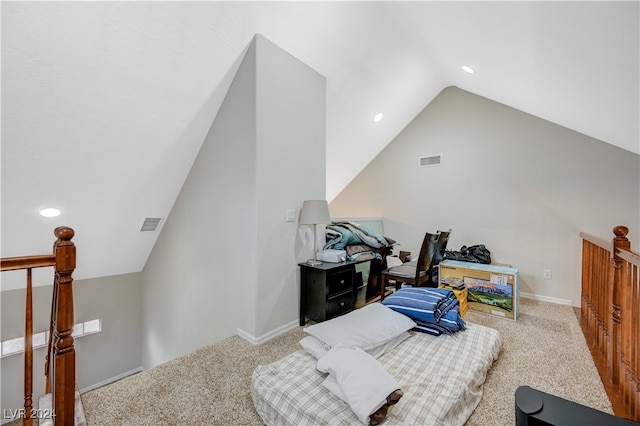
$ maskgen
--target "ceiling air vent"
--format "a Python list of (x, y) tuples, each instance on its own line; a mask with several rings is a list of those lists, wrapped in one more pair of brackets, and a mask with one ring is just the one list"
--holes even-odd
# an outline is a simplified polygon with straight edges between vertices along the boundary
[(144, 222), (140, 230), (142, 232), (151, 231), (156, 231), (157, 228), (160, 223), (162, 218), (145, 218)]
[(435, 155), (422, 157), (419, 158), (419, 167), (426, 167), (437, 166), (441, 165), (442, 161), (442, 156), (440, 153), (439, 155)]

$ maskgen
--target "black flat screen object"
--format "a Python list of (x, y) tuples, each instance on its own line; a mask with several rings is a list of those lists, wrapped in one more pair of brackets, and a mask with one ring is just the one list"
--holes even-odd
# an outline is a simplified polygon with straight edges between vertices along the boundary
[(518, 387), (515, 393), (516, 426), (636, 426), (640, 426), (637, 422), (612, 415), (532, 388), (524, 385)]

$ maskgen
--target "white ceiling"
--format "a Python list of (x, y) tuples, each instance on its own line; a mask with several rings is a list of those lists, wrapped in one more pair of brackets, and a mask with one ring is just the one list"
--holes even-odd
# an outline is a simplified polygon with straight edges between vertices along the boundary
[[(50, 251), (53, 227), (63, 223), (75, 227), (81, 258), (76, 279), (141, 271), (158, 234), (138, 232), (144, 217), (167, 217), (225, 93), (237, 63), (255, 33), (260, 33), (327, 77), (327, 198), (331, 200), (445, 87), (454, 85), (554, 122), (638, 154), (639, 146), (639, 32), (640, 10), (638, 2), (473, 2), (2, 2), (2, 206), (2, 257)], [(43, 219), (36, 213), (44, 206), (56, 206), (65, 212), (57, 219)], [(477, 71), (471, 76), (460, 69), (465, 63)], [(378, 124), (371, 119), (378, 111), (386, 115)]]

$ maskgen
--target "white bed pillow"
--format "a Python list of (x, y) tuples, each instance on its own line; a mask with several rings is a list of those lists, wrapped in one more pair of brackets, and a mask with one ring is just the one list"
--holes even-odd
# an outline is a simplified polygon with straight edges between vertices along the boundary
[(365, 351), (373, 357), (377, 358), (392, 350), (401, 343), (412, 335), (405, 331), (400, 334), (394, 338)]
[(325, 348), (329, 349), (339, 343), (351, 348), (358, 348), (367, 351), (390, 342), (417, 325), (412, 319), (389, 308), (379, 303), (372, 303), (342, 316), (305, 328), (304, 331), (321, 341)]
[(328, 349), (323, 345), (321, 341), (316, 338), (312, 336), (307, 336), (299, 341), (299, 343), (305, 351), (317, 359), (319, 359), (328, 352)]
[[(405, 331), (390, 340), (365, 351), (374, 358), (378, 358), (393, 349), (412, 335)], [(327, 353), (329, 349), (318, 339), (311, 335), (305, 337), (298, 342), (304, 350), (318, 360)]]

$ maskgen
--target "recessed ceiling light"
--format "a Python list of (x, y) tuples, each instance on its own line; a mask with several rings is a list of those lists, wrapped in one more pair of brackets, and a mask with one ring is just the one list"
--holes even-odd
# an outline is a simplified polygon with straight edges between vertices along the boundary
[(374, 122), (379, 122), (384, 116), (384, 114), (383, 113), (379, 113), (374, 116)]
[(470, 67), (465, 65), (461, 67), (463, 68), (462, 69), (466, 72), (472, 74), (474, 73), (474, 70)]
[(56, 217), (60, 215), (61, 213), (61, 211), (55, 208), (45, 208), (40, 211), (40, 215), (46, 217)]

